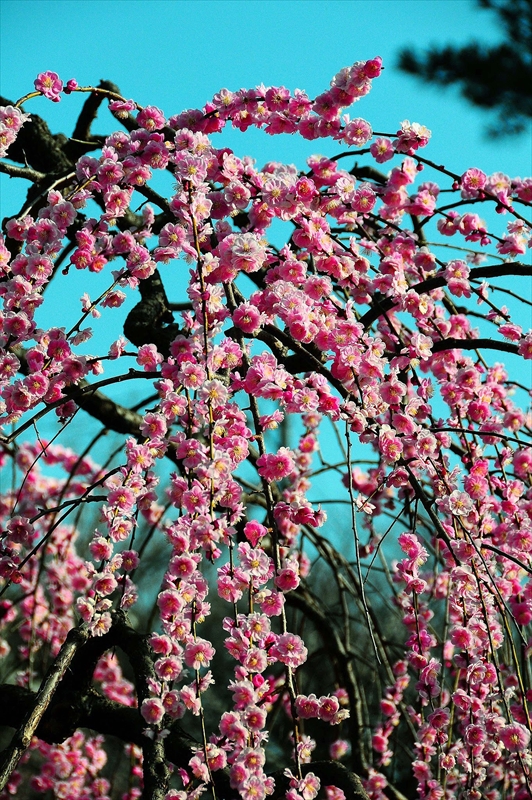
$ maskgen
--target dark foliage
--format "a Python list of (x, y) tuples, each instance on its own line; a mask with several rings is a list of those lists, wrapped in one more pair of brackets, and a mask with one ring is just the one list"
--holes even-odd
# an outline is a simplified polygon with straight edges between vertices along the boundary
[(477, 41), (463, 47), (445, 46), (434, 46), (424, 53), (415, 52), (410, 48), (402, 50), (399, 55), (398, 65), (401, 70), (431, 83), (446, 86), (457, 85), (465, 98), (480, 108), (497, 112), (497, 122), (489, 127), (490, 135), (503, 136), (522, 133), (529, 129), (529, 121), (532, 116), (532, 0), (476, 0), (480, 8), (494, 11), (504, 33), (504, 41), (494, 46), (487, 46)]

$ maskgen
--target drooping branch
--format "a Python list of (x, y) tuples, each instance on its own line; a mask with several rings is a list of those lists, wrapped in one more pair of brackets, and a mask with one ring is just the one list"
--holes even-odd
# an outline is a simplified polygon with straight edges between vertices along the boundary
[[(514, 262), (500, 264), (470, 269), (469, 280), (479, 280), (487, 278), (494, 278), (507, 276), (528, 277), (532, 275), (532, 266)], [(393, 298), (375, 294), (372, 300), (372, 308), (361, 317), (360, 322), (366, 330), (382, 315), (396, 307), (397, 303)], [(436, 275), (411, 286), (412, 290), (419, 294), (425, 294), (435, 289), (445, 287), (447, 283), (446, 278), (442, 275)]]
[(518, 353), (518, 345), (505, 341), (499, 341), (486, 338), (470, 339), (472, 338), (465, 339), (449, 338), (434, 342), (432, 349), (432, 353), (443, 352), (455, 349), (469, 350), (484, 349), (489, 349), (516, 354)]
[(9, 746), (4, 752), (0, 769), (0, 790), (3, 790), (21, 757), (29, 746), (38, 726), (76, 655), (79, 650), (87, 640), (89, 635), (88, 627), (84, 624), (79, 627), (70, 630), (58, 656), (46, 674), (39, 690), (36, 694), (30, 711), (23, 719)]
[(352, 758), (354, 770), (361, 774), (366, 774), (368, 766), (364, 751), (363, 732), (363, 721), (361, 709), (361, 695), (353, 665), (353, 653), (349, 651), (332, 621), (307, 592), (300, 589), (287, 594), (287, 601), (288, 605), (295, 607), (314, 624), (327, 647), (328, 654), (337, 664), (342, 680), (342, 685), (348, 692), (350, 704), (350, 735), (352, 747)]

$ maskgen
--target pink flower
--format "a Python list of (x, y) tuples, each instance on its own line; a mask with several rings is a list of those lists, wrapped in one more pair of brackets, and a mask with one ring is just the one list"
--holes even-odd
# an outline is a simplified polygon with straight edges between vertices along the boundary
[(372, 155), (378, 163), (383, 163), (393, 158), (395, 151), (391, 140), (383, 137), (379, 137), (370, 145), (370, 151)]
[(133, 550), (125, 550), (120, 553), (122, 560), (122, 569), (127, 572), (131, 572), (138, 568), (139, 560), (140, 560), (137, 551)]
[(260, 674), (266, 669), (268, 662), (268, 658), (266, 652), (258, 647), (250, 647), (244, 651), (239, 659), (247, 671)]
[(511, 751), (521, 751), (527, 749), (530, 739), (530, 733), (526, 727), (518, 723), (514, 723), (504, 726), (499, 732), (499, 736), (505, 747)]
[(513, 458), (513, 465), (516, 477), (526, 481), (532, 473), (532, 448), (527, 448), (517, 451)]
[(198, 639), (186, 645), (185, 652), (185, 661), (188, 666), (198, 671), (202, 667), (208, 667), (215, 652), (214, 647), (207, 641), (202, 639)]
[(258, 594), (257, 599), (260, 605), (262, 612), (269, 616), (277, 616), (281, 614), (284, 606), (285, 600), (284, 595), (280, 592), (267, 590)]
[(243, 719), (248, 728), (252, 731), (259, 731), (263, 729), (266, 723), (267, 714), (266, 710), (255, 705), (250, 705), (245, 710), (243, 714)]
[(286, 633), (279, 636), (276, 643), (270, 649), (269, 654), (280, 661), (287, 666), (295, 669), (303, 664), (306, 660), (308, 651), (300, 637), (294, 634)]
[(164, 127), (166, 120), (163, 112), (158, 108), (154, 106), (147, 106), (137, 114), (137, 121), (138, 125), (147, 130), (150, 131), (158, 130)]
[(374, 207), (377, 199), (375, 192), (369, 184), (363, 183), (353, 194), (351, 200), (351, 204), (354, 210), (364, 214), (370, 213)]
[(253, 335), (259, 331), (261, 323), (261, 315), (257, 308), (250, 303), (243, 303), (237, 307), (233, 313), (233, 323), (245, 333)]
[(523, 356), (523, 358), (528, 360), (532, 359), (532, 332), (528, 332), (523, 338), (518, 346), (518, 350), (519, 354)]
[(187, 360), (182, 366), (178, 374), (180, 380), (185, 388), (190, 389), (199, 389), (207, 379), (207, 375), (205, 370), (201, 365)]
[(365, 119), (357, 118), (347, 123), (344, 128), (342, 135), (342, 139), (346, 144), (351, 145), (353, 144), (360, 147), (367, 143), (372, 136), (372, 129), (370, 124)]
[(102, 561), (110, 559), (113, 551), (113, 548), (111, 543), (102, 537), (97, 537), (89, 544), (89, 550), (93, 558), (97, 561)]
[(266, 789), (263, 778), (252, 774), (239, 789), (239, 792), (242, 800), (265, 800), (266, 794)]
[(299, 573), (299, 568), (297, 562), (291, 561), (284, 568), (280, 570), (275, 579), (275, 585), (283, 592), (287, 592), (297, 588), (300, 582)]
[(156, 698), (148, 698), (143, 701), (140, 708), (141, 715), (148, 724), (158, 724), (163, 719), (165, 712), (164, 706), (160, 699)]
[(254, 578), (257, 578), (263, 582), (267, 581), (272, 570), (272, 563), (270, 558), (261, 548), (251, 548), (247, 541), (238, 545), (238, 550), (241, 568), (246, 574)]
[(35, 533), (34, 529), (29, 519), (21, 516), (15, 516), (8, 522), (7, 527), (9, 534), (9, 539), (13, 542), (21, 544), (27, 547), (31, 546)]
[(109, 505), (117, 508), (123, 512), (127, 512), (131, 510), (135, 503), (135, 496), (133, 492), (130, 488), (121, 485), (120, 487), (113, 489), (109, 492), (108, 499)]
[(474, 504), (469, 495), (465, 492), (461, 492), (458, 490), (454, 490), (449, 497), (449, 508), (452, 514), (456, 516), (466, 516), (474, 509)]
[(458, 297), (464, 296), (470, 298), (471, 292), (468, 278), (470, 271), (469, 265), (465, 261), (456, 260), (448, 263), (444, 273), (447, 280), (447, 284), (450, 292)]
[(103, 636), (110, 630), (112, 623), (112, 618), (110, 612), (106, 612), (95, 615), (92, 619), (89, 626), (89, 630), (93, 636)]
[(309, 695), (297, 695), (295, 702), (295, 706), (298, 716), (303, 719), (316, 718), (320, 717), (320, 704), (316, 695), (314, 693)]
[(158, 365), (163, 361), (163, 357), (157, 350), (154, 344), (147, 344), (141, 346), (138, 351), (137, 359), (137, 363), (144, 368), (145, 371), (155, 371)]
[(480, 192), (485, 186), (487, 177), (485, 173), (478, 169), (474, 168), (470, 168), (462, 175), (461, 180), (462, 196), (465, 198), (473, 198), (478, 197)]
[(199, 392), (200, 397), (205, 401), (209, 403), (212, 408), (216, 408), (225, 405), (228, 399), (229, 395), (227, 388), (218, 379), (215, 379), (204, 382)]
[(170, 682), (176, 680), (181, 673), (182, 669), (180, 661), (174, 656), (168, 656), (157, 660), (154, 665), (155, 670), (158, 676), (162, 680)]
[(157, 600), (158, 605), (163, 619), (177, 615), (181, 612), (185, 604), (185, 602), (181, 595), (175, 590), (168, 589), (160, 593)]
[(345, 800), (345, 794), (342, 789), (336, 786), (333, 785), (329, 786), (325, 786), (326, 796), (327, 800)]
[(257, 460), (257, 467), (260, 475), (269, 481), (278, 481), (289, 475), (295, 468), (295, 464), (290, 450), (286, 447), (281, 447), (276, 454), (263, 454)]
[(63, 89), (63, 83), (59, 78), (58, 74), (54, 72), (48, 71), (39, 74), (34, 82), (35, 89), (49, 99), (55, 102), (59, 102), (61, 98), (60, 95)]
[(109, 110), (114, 114), (120, 119), (124, 119), (128, 117), (128, 113), (136, 109), (136, 103), (132, 100), (114, 100), (109, 103)]
[(350, 743), (346, 740), (342, 739), (338, 739), (331, 743), (329, 749), (329, 753), (330, 757), (334, 760), (339, 760), (348, 753), (350, 752), (351, 747)]
[(110, 595), (116, 588), (118, 584), (116, 580), (113, 575), (105, 574), (94, 582), (94, 590), (98, 595), (105, 596)]
[(424, 126), (417, 123), (410, 123), (407, 119), (401, 123), (401, 128), (397, 133), (398, 138), (394, 143), (395, 149), (399, 152), (411, 154), (419, 148), (427, 145), (431, 135), (431, 131)]
[(389, 426), (385, 425), (381, 427), (379, 435), (379, 449), (385, 459), (390, 463), (397, 461), (401, 457), (403, 450), (403, 445), (401, 439), (395, 435)]
[(299, 780), (298, 790), (303, 799), (304, 800), (313, 800), (317, 795), (320, 788), (320, 780), (313, 772), (308, 772), (300, 782)]
[(252, 547), (256, 547), (258, 543), (268, 532), (267, 528), (256, 521), (252, 519), (252, 521), (246, 523), (244, 527), (244, 534), (246, 538), (250, 543)]

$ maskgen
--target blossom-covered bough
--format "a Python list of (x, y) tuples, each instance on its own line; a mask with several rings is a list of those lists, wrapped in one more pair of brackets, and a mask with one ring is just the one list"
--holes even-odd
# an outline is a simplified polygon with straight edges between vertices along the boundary
[[(38, 76), (34, 92), (0, 110), (0, 171), (31, 182), (22, 210), (4, 223), (0, 247), (1, 515), (1, 651), (0, 720), (4, 730), (0, 797), (194, 800), (203, 794), (222, 800), (382, 798), (532, 798), (530, 738), (532, 585), (532, 456), (528, 387), (532, 349), (527, 212), (532, 202), (532, 180), (469, 169), (461, 176), (419, 154), (431, 138), (425, 126), (404, 121), (394, 134), (374, 133), (367, 121), (343, 114), (381, 72), (380, 58), (342, 69), (319, 97), (278, 87), (220, 92), (202, 108), (167, 118), (158, 108), (128, 102), (112, 84), (83, 88), (48, 71)], [(215, 142), (225, 126), (299, 136), (321, 149), (339, 147), (337, 157), (311, 156), (305, 169), (271, 162), (261, 167)], [(88, 94), (72, 137), (53, 136), (42, 119), (23, 112), (35, 95), (57, 101), (74, 91)], [(122, 126), (106, 138), (92, 134), (91, 125), (104, 100)], [(169, 174), (173, 185), (167, 197), (159, 189)]]

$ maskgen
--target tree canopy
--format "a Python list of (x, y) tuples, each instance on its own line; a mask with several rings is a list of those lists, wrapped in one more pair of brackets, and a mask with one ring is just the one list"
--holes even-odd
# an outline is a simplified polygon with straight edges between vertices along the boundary
[[(173, 114), (126, 99), (110, 81), (83, 87), (50, 71), (37, 75), (34, 92), (0, 105), (0, 173), (30, 183), (25, 202), (4, 222), (0, 245), (0, 525), (0, 722), (2, 733), (0, 796), (62, 800), (234, 800), (334, 800), (531, 798), (532, 468), (530, 389), (532, 347), (529, 246), (532, 179), (469, 167), (462, 175), (430, 159), (431, 132), (421, 123), (404, 120), (392, 131), (375, 131), (366, 119), (345, 114), (382, 73), (378, 57), (341, 69), (317, 98), (279, 86), (220, 91), (203, 106)], [(306, 164), (262, 163), (215, 141), (226, 126), (297, 136), (315, 149), (333, 148), (335, 155), (309, 155)], [(52, 133), (44, 120), (28, 112), (35, 96), (66, 102), (74, 92), (87, 97), (71, 136)], [(91, 130), (102, 103), (108, 104), (119, 130), (100, 135)]]

